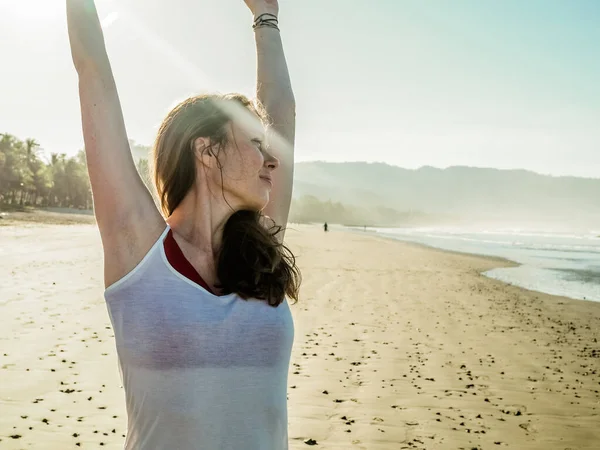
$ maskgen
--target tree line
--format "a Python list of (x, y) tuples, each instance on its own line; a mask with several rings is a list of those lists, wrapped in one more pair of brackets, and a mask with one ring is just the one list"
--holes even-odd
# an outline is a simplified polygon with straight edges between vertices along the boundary
[[(51, 153), (48, 158), (43, 158), (38, 142), (34, 139), (21, 140), (12, 135), (5, 133), (0, 135), (0, 206), (19, 207), (55, 207), (85, 209), (90, 210), (93, 206), (91, 189), (87, 169), (85, 152), (81, 149), (75, 156), (69, 157), (65, 154)], [(431, 219), (428, 215), (418, 212), (403, 212), (378, 205), (368, 209), (317, 198), (308, 195), (292, 200), (290, 215), (290, 221), (297, 223), (326, 222), (358, 226), (414, 224), (426, 222)], [(138, 158), (136, 165), (140, 176), (154, 197), (155, 195), (149, 171), (148, 159)], [(132, 141), (131, 146), (139, 154), (147, 154), (148, 149), (137, 145)]]
[[(9, 133), (0, 133), (0, 206), (9, 207), (55, 207), (91, 210), (93, 205), (91, 188), (87, 168), (85, 150), (80, 150), (75, 156), (69, 157), (63, 153), (51, 153), (48, 158), (42, 155), (39, 143), (34, 139), (29, 138), (22, 141)], [(152, 191), (147, 160), (138, 159), (136, 166), (146, 186)], [(132, 140), (130, 144), (135, 148), (139, 147)]]
[(320, 199), (311, 195), (305, 195), (292, 201), (289, 220), (294, 223), (321, 223), (325, 222), (334, 223), (350, 226), (399, 226), (422, 225), (433, 223), (440, 218), (418, 211), (400, 211), (382, 206), (375, 206), (367, 208), (344, 204), (340, 202)]
[(69, 157), (65, 154), (52, 153), (48, 158), (42, 159), (39, 143), (34, 139), (21, 140), (9, 133), (1, 133), (0, 138), (0, 204), (7, 206), (65, 207), (89, 209), (93, 206), (84, 150), (79, 151), (75, 156)]

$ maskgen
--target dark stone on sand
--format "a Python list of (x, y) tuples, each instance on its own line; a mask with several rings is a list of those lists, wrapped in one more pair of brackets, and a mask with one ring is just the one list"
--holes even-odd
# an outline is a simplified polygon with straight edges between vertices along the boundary
[(317, 445), (317, 441), (313, 439), (308, 439), (303, 442), (307, 445), (312, 445), (310, 446)]

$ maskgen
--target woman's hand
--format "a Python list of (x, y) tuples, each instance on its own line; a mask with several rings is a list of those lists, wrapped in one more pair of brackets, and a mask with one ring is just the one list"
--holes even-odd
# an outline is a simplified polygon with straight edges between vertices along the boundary
[(279, 10), (278, 0), (244, 0), (246, 4), (251, 11), (255, 18), (262, 14), (266, 13), (273, 14), (277, 17)]

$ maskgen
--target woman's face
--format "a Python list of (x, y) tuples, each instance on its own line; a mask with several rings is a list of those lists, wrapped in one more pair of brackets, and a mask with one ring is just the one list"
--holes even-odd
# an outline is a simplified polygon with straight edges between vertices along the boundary
[(268, 204), (272, 187), (272, 173), (279, 165), (279, 161), (266, 151), (265, 132), (263, 124), (250, 126), (234, 122), (230, 122), (228, 126), (228, 145), (217, 153), (219, 164), (214, 164), (212, 170), (213, 180), (217, 187), (221, 189), (228, 203), (236, 209), (246, 209), (260, 211)]

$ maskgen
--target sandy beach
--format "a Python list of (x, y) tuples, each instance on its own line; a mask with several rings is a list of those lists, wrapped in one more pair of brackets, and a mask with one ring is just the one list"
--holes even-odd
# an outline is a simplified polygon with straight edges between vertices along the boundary
[[(287, 232), (287, 242), (297, 256), (304, 278), (300, 302), (291, 306), (295, 322), (295, 341), (289, 377), (289, 448), (358, 449), (600, 449), (600, 302), (574, 300), (527, 291), (483, 276), (479, 272), (511, 264), (501, 260), (446, 252), (357, 233), (333, 231), (326, 234), (318, 227), (294, 225)], [(7, 221), (0, 231), (0, 449), (122, 448), (126, 431), (125, 402), (118, 371), (112, 331), (103, 298), (101, 242), (94, 224), (64, 225)]]

